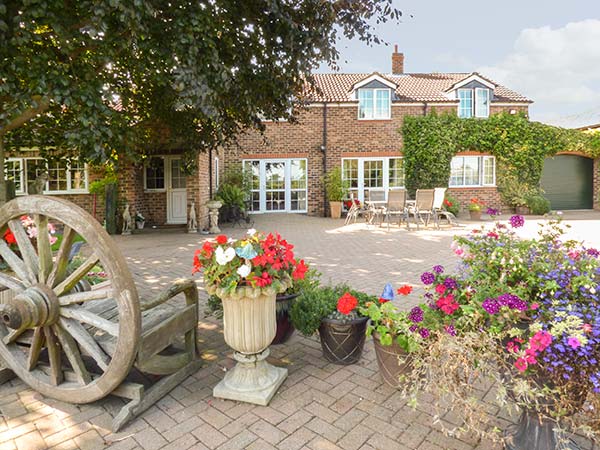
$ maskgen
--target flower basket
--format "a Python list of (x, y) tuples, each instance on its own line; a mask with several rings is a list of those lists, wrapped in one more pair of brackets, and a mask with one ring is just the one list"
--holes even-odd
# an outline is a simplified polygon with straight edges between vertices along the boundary
[(394, 388), (399, 388), (402, 384), (402, 375), (407, 374), (412, 368), (412, 366), (409, 355), (394, 339), (391, 345), (382, 345), (379, 334), (374, 331), (373, 336), (374, 346), (379, 370), (385, 383)]
[(322, 319), (321, 325), (319, 328), (319, 333), (324, 357), (329, 361), (336, 364), (345, 365), (355, 364), (360, 359), (364, 347), (368, 317), (359, 317), (348, 321), (342, 320), (326, 318)]

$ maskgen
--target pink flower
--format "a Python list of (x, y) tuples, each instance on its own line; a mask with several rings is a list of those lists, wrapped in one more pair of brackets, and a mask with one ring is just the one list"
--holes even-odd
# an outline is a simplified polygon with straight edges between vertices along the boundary
[(587, 333), (591, 333), (593, 330), (593, 328), (591, 324), (587, 324), (587, 323), (582, 326), (583, 331)]
[(569, 345), (574, 349), (576, 349), (581, 346), (581, 343), (577, 337), (570, 337), (567, 341), (568, 345)]
[(527, 361), (523, 358), (522, 357), (518, 358), (514, 364), (517, 369), (521, 372), (523, 372), (527, 369), (528, 365)]
[(539, 308), (539, 304), (537, 303), (533, 303), (530, 305), (530, 309), (533, 310), (537, 310)]
[(442, 284), (438, 284), (435, 288), (435, 291), (440, 294), (443, 294), (445, 291), (446, 290), (446, 286)]
[(529, 344), (530, 348), (536, 351), (542, 351), (546, 349), (550, 345), (552, 341), (552, 337), (549, 332), (543, 331), (539, 331), (530, 339)]

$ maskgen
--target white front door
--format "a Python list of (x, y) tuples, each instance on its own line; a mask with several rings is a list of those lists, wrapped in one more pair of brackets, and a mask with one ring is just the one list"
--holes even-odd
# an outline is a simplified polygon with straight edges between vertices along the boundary
[(165, 165), (167, 192), (167, 223), (172, 224), (183, 224), (187, 223), (187, 203), (186, 180), (186, 176), (183, 169), (182, 160), (180, 157), (165, 157)]

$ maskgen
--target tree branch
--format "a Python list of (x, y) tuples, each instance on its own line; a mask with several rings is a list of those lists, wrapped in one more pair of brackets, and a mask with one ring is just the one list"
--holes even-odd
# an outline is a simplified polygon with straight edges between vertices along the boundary
[(9, 122), (7, 125), (0, 129), (0, 136), (1, 136), (23, 125), (30, 120), (34, 118), (48, 109), (51, 101), (47, 98), (42, 98), (39, 96), (37, 96), (32, 99), (37, 102), (37, 106), (28, 109), (24, 111), (18, 116)]

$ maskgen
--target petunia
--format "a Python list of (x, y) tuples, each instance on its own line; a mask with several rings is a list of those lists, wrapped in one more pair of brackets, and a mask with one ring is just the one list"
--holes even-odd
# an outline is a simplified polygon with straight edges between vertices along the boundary
[(237, 270), (237, 274), (242, 278), (246, 278), (250, 273), (252, 269), (249, 263), (248, 263), (241, 265)]
[(526, 362), (525, 358), (519, 357), (514, 364), (517, 369), (521, 372), (523, 372), (527, 369), (528, 365), (527, 360)]
[(233, 260), (236, 255), (235, 250), (232, 248), (228, 248), (224, 251), (222, 247), (218, 247), (215, 251), (215, 256), (216, 260), (219, 265), (224, 265)]
[(576, 337), (569, 337), (567, 341), (568, 345), (569, 345), (574, 349), (580, 348), (581, 344), (580, 340)]

